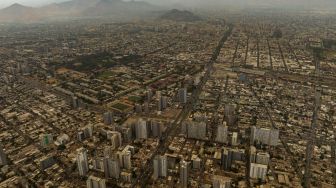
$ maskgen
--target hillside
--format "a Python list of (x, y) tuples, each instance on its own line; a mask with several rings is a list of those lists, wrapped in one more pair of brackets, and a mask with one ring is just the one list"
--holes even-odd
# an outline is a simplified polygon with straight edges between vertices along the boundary
[(8, 7), (1, 10), (0, 13), (0, 22), (17, 22), (28, 21), (26, 22), (34, 21), (40, 17), (40, 16), (39, 12), (35, 9), (31, 7), (24, 6), (16, 3)]
[(14, 4), (9, 7), (0, 10), (0, 22), (35, 22), (48, 20), (59, 19), (89, 18), (102, 17), (113, 18), (113, 17), (118, 19), (123, 18), (127, 18), (131, 19), (137, 17), (139, 17), (150, 14), (152, 11), (159, 10), (157, 7), (145, 2), (139, 1), (106, 0), (72, 0), (67, 2), (59, 3), (55, 3), (47, 5), (42, 7), (36, 8), (28, 7), (18, 4)]
[(85, 11), (84, 10), (83, 15), (90, 16), (127, 16), (142, 15), (142, 14), (150, 12), (157, 9), (158, 8), (148, 3), (139, 1), (131, 1), (127, 2), (120, 0), (100, 0), (95, 6), (91, 7)]
[(185, 10), (183, 11), (175, 9), (172, 10), (167, 12), (161, 16), (160, 15), (160, 19), (164, 20), (168, 20), (180, 22), (189, 22), (200, 21), (201, 19), (200, 17), (196, 15), (191, 12)]

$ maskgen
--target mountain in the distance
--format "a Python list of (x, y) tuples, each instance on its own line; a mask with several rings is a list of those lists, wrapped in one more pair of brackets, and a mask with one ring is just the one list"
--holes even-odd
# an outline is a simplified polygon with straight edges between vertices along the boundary
[(42, 7), (36, 8), (28, 7), (18, 4), (14, 4), (9, 7), (0, 10), (0, 22), (35, 22), (48, 20), (59, 19), (89, 17), (104, 17), (127, 18), (133, 18), (139, 16), (148, 15), (152, 11), (159, 10), (159, 8), (146, 2), (138, 1), (109, 0), (71, 0), (66, 2), (60, 3), (55, 3), (47, 5)]
[(83, 11), (87, 10), (87, 9), (96, 5), (99, 1), (100, 0), (71, 0), (73, 1), (68, 1), (61, 3), (54, 3), (38, 8), (38, 10), (45, 18), (46, 19), (53, 19), (71, 17), (81, 17)]
[(177, 9), (173, 9), (160, 16), (160, 19), (164, 20), (168, 20), (180, 22), (191, 22), (200, 21), (201, 19), (200, 17), (191, 12), (186, 10), (182, 11)]
[(158, 9), (158, 7), (142, 1), (132, 1), (112, 0), (100, 0), (96, 5), (91, 7), (83, 12), (84, 15), (89, 16), (132, 16), (141, 15)]
[(11, 22), (22, 21), (23, 19), (27, 21), (31, 21), (35, 20), (40, 17), (39, 13), (34, 8), (21, 5), (21, 4), (16, 3), (14, 4), (1, 10), (0, 13), (0, 21)]

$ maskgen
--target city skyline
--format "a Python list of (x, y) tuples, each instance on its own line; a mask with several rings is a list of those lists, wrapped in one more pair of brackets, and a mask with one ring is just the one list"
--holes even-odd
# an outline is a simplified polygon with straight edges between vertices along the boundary
[[(336, 15), (334, 10), (317, 6), (312, 9), (303, 4), (289, 8), (277, 7), (277, 1), (273, 1), (275, 9), (263, 6), (245, 4), (240, 8), (231, 8), (229, 0), (220, 3), (216, 0), (204, 1), (183, 1), (186, 6), (176, 5), (162, 6), (138, 1), (101, 0), (75, 0), (71, 2), (37, 8), (16, 5), (0, 10), (0, 187), (129, 188), (154, 188), (161, 187), (196, 188), (243, 188), (278, 187), (301, 188), (332, 188), (336, 186)], [(266, 0), (254, 0), (262, 3)]]

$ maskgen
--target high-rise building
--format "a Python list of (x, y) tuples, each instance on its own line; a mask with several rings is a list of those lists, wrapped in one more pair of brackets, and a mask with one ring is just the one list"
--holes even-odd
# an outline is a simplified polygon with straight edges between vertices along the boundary
[(123, 156), (123, 152), (122, 151), (118, 151), (117, 154), (117, 158), (119, 162), (120, 168), (124, 168)]
[(235, 106), (233, 105), (226, 105), (224, 111), (224, 117), (226, 122), (228, 126), (234, 126), (237, 121), (237, 116), (235, 110)]
[(252, 144), (252, 145), (256, 142), (257, 142), (260, 136), (259, 135), (259, 130), (256, 126), (252, 126), (254, 127), (251, 127), (250, 140), (250, 144)]
[(250, 166), (250, 178), (257, 179), (265, 180), (267, 172), (267, 167), (269, 166), (262, 164), (251, 163)]
[(93, 169), (99, 171), (104, 172), (104, 158), (98, 157), (96, 159), (95, 157), (92, 161)]
[(0, 165), (7, 165), (8, 163), (7, 156), (4, 151), (2, 145), (0, 145)]
[(124, 151), (123, 158), (123, 167), (126, 169), (130, 170), (132, 168), (131, 157), (131, 153), (130, 151), (126, 151), (125, 153)]
[(198, 86), (201, 81), (201, 76), (202, 75), (198, 74), (194, 77), (193, 84), (194, 86)]
[(120, 132), (116, 131), (108, 131), (107, 134), (107, 139), (111, 141), (111, 146), (114, 150), (115, 149), (121, 146), (122, 144), (122, 136)]
[(150, 102), (153, 96), (153, 93), (151, 89), (148, 89), (146, 93), (147, 95), (147, 101)]
[(188, 164), (189, 166), (188, 162), (187, 162), (183, 160), (183, 161), (180, 162), (180, 183), (181, 187), (185, 188), (188, 187)]
[(235, 161), (244, 161), (245, 159), (245, 150), (243, 149), (231, 149), (232, 153), (232, 160)]
[(113, 148), (117, 148), (121, 146), (122, 145), (121, 134), (122, 133), (116, 132), (116, 134), (113, 134), (111, 137), (111, 145)]
[(103, 114), (103, 120), (105, 125), (109, 125), (113, 124), (114, 120), (113, 121), (113, 116), (112, 112), (107, 112)]
[(216, 142), (223, 143), (227, 143), (228, 139), (227, 136), (228, 138), (228, 126), (227, 128), (226, 123), (223, 124), (218, 126), (217, 131), (216, 138)]
[(144, 120), (140, 118), (135, 126), (135, 129), (136, 139), (146, 139), (148, 138), (147, 127), (147, 122)]
[(267, 145), (274, 146), (278, 145), (279, 135), (279, 130), (273, 129), (262, 128), (258, 128), (254, 126), (251, 129), (251, 144), (258, 143)]
[(79, 172), (79, 175), (82, 176), (86, 176), (86, 175), (89, 170), (87, 155), (87, 150), (85, 148), (81, 148), (77, 150), (77, 164)]
[(158, 98), (158, 111), (162, 111), (166, 109), (168, 104), (168, 98), (166, 96), (162, 96)]
[(114, 178), (119, 179), (120, 175), (120, 168), (119, 161), (111, 158), (105, 158), (104, 161), (104, 167), (105, 177), (108, 178)]
[(143, 106), (143, 110), (145, 114), (149, 114), (149, 103), (148, 102), (144, 102)]
[(196, 155), (192, 155), (192, 159), (191, 157), (192, 163), (192, 168), (195, 169), (200, 169), (201, 167), (201, 159)]
[(121, 172), (121, 179), (123, 182), (130, 183), (132, 178), (131, 179), (132, 175), (130, 172), (123, 172), (125, 171)]
[(232, 154), (233, 154), (232, 150), (227, 148), (223, 148), (222, 151), (221, 159), (222, 163), (222, 168), (227, 171), (228, 170), (232, 169), (231, 168), (232, 162)]
[(153, 161), (154, 175), (154, 179), (158, 179), (160, 177), (166, 177), (167, 175), (167, 156), (163, 155), (163, 156), (158, 155), (156, 156), (155, 157)]
[(156, 91), (156, 98), (159, 99), (161, 98), (161, 91)]
[(143, 109), (142, 110), (142, 105), (140, 104), (136, 104), (135, 107), (135, 112), (138, 113), (142, 113)]
[(261, 164), (268, 165), (270, 160), (270, 155), (267, 153), (259, 152), (261, 153), (257, 153), (256, 158), (256, 162), (257, 164)]
[(231, 143), (234, 147), (235, 146), (239, 144), (238, 137), (238, 133), (237, 132), (233, 132), (232, 134)]
[(154, 138), (158, 138), (159, 136), (159, 139), (162, 135), (162, 124), (161, 122), (153, 121), (155, 120), (151, 121), (151, 131)]
[(83, 131), (79, 131), (77, 134), (77, 137), (80, 142), (83, 142), (81, 141), (85, 140), (85, 136)]
[(45, 148), (49, 146), (49, 145), (53, 143), (53, 136), (50, 134), (44, 134), (40, 135), (40, 140), (41, 146)]
[(157, 102), (157, 108), (158, 106), (157, 110), (159, 111), (163, 111), (162, 102), (162, 97), (160, 97)]
[(85, 137), (87, 137), (88, 138), (93, 136), (93, 126), (91, 125), (87, 125), (87, 126), (83, 128), (84, 133)]
[(168, 106), (168, 97), (164, 96), (162, 98), (162, 107), (164, 111)]
[(257, 152), (256, 147), (252, 146), (250, 146), (250, 150), (249, 161), (251, 163), (256, 163), (256, 156)]
[(244, 161), (245, 159), (245, 150), (237, 149), (223, 148), (222, 151), (221, 160), (222, 168), (227, 171), (231, 169), (232, 163), (235, 161)]
[(87, 184), (87, 188), (106, 188), (106, 181), (107, 180), (103, 179), (93, 176), (89, 176), (89, 177), (86, 182)]
[(116, 131), (120, 132), (122, 135), (122, 142), (125, 143), (132, 141), (133, 137), (132, 130), (136, 131), (135, 130), (135, 125), (132, 129), (132, 127), (120, 127), (122, 126), (118, 127), (120, 126), (116, 127)]
[(129, 170), (132, 168), (131, 157), (131, 152), (129, 151), (123, 151), (125, 150), (122, 151), (117, 153), (118, 158), (120, 166), (120, 168), (126, 169)]
[(229, 178), (227, 177), (214, 175), (212, 179), (213, 188), (231, 188), (231, 178)]
[(187, 102), (187, 89), (186, 88), (182, 88), (181, 89), (180, 88), (178, 92), (179, 102), (182, 104), (186, 104)]
[(79, 141), (82, 141), (88, 138), (91, 138), (93, 135), (93, 127), (92, 125), (88, 125), (84, 127), (80, 129), (80, 130), (77, 135)]
[(73, 96), (71, 100), (72, 104), (72, 107), (75, 109), (79, 108), (79, 99), (77, 97)]

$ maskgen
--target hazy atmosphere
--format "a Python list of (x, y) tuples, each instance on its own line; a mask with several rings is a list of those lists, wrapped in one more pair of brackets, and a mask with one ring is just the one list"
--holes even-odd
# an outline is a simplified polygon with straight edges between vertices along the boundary
[(1, 0), (0, 3), (0, 7), (6, 7), (11, 5), (12, 4), (17, 3), (28, 6), (41, 6), (46, 5), (50, 3), (54, 3), (68, 1), (66, 0)]
[(336, 0), (0, 0), (0, 188), (217, 188), (336, 188)]
[[(279, 7), (293, 8), (293, 6), (296, 8), (321, 8), (336, 9), (336, 2), (333, 0), (143, 0), (152, 4), (161, 5), (167, 6), (166, 5), (176, 6), (181, 5), (188, 7), (210, 6), (216, 6), (220, 5), (225, 6), (251, 7), (262, 6), (272, 7), (276, 7), (281, 8)], [(28, 6), (41, 6), (46, 5), (50, 3), (56, 3), (70, 1), (68, 0), (1, 0), (0, 7), (5, 7), (10, 5), (16, 3), (22, 4)], [(81, 0), (84, 1), (89, 1), (87, 0)], [(96, 1), (94, 0), (88, 0), (91, 1)], [(127, 1), (132, 1), (130, 0), (124, 0)], [(137, 0), (135, 1), (141, 1)]]

